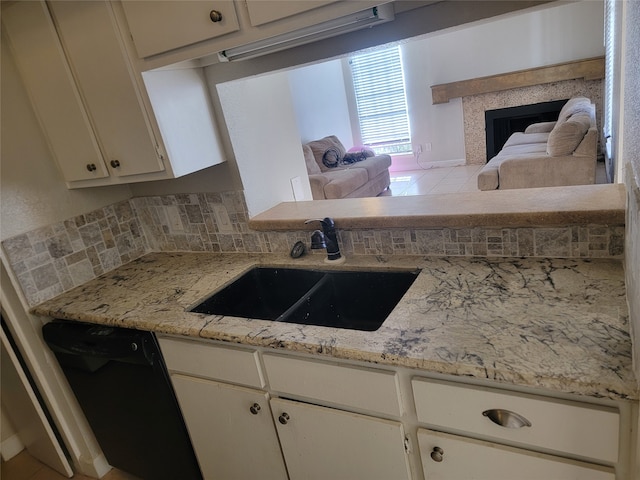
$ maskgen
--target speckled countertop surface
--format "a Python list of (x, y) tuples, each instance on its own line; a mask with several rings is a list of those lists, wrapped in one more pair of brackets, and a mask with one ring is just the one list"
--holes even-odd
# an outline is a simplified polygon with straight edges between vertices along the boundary
[(367, 332), (190, 313), (186, 310), (256, 264), (327, 268), (318, 253), (293, 260), (287, 256), (195, 253), (152, 253), (33, 308), (32, 312), (39, 315), (177, 334), (383, 364), (404, 366), (444, 374), (471, 376), (512, 384), (595, 397), (637, 399), (636, 383), (631, 366), (631, 347), (622, 263), (617, 260), (535, 259), (497, 259), (457, 257), (352, 256), (340, 269), (422, 269), (419, 276), (379, 330)]

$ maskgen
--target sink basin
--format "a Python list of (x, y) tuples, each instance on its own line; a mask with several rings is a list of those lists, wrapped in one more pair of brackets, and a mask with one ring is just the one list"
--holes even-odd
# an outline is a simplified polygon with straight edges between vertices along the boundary
[(189, 311), (193, 312), (270, 320), (283, 322), (369, 331), (377, 331), (418, 275), (419, 271), (325, 271), (321, 270), (262, 267), (255, 267), (232, 283)]
[(226, 315), (268, 320), (275, 320), (290, 308), (324, 276), (324, 272), (313, 270), (278, 268), (255, 267), (244, 274), (232, 283), (189, 311), (200, 313)]

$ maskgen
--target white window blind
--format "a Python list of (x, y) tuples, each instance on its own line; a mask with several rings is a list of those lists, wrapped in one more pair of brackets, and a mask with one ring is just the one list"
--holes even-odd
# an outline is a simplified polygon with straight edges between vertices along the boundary
[(351, 68), (362, 142), (373, 149), (377, 153), (398, 153), (411, 151), (411, 142), (401, 57), (399, 46), (387, 49), (375, 51), (351, 57), (349, 61)]
[(614, 0), (605, 0), (605, 49), (606, 53), (605, 62), (605, 75), (604, 122), (603, 127), (605, 139), (611, 137), (613, 132), (613, 96), (615, 76), (614, 72), (615, 66), (615, 30), (616, 20), (615, 16), (616, 10)]

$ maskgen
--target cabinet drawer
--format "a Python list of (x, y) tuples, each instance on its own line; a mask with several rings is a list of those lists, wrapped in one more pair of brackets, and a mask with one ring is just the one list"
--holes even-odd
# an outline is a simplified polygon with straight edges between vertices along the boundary
[(218, 346), (196, 341), (170, 338), (160, 338), (158, 339), (165, 362), (169, 371), (238, 384), (261, 388), (265, 386), (258, 364), (257, 352), (248, 350)]
[[(418, 436), (424, 476), (430, 480), (458, 480), (462, 479), (489, 480), (539, 480), (543, 479), (556, 480), (615, 480), (615, 473), (612, 468), (603, 467), (583, 462), (573, 461), (549, 455), (544, 455), (520, 449), (448, 434), (432, 432), (424, 429), (418, 429)], [(434, 455), (439, 461), (435, 461), (431, 455), (435, 448), (441, 456)]]
[[(413, 378), (412, 383), (419, 423), (453, 430), (489, 436), (495, 439), (500, 439), (614, 463), (618, 461), (619, 427), (619, 414), (615, 409), (517, 393), (488, 388), (461, 386), (444, 382)], [(483, 413), (498, 409), (513, 412), (525, 418), (532, 425), (512, 428), (499, 425)]]
[(351, 367), (274, 355), (265, 354), (263, 358), (269, 383), (272, 390), (282, 393), (296, 395), (314, 400), (314, 402), (321, 401), (373, 411), (395, 416), (401, 415), (400, 400), (397, 385), (396, 374), (392, 372), (376, 371), (364, 368)]
[[(218, 0), (210, 2), (182, 0), (180, 1), (126, 1), (122, 2), (125, 14), (138, 55), (142, 58), (161, 53), (209, 39), (222, 36), (240, 30), (233, 0)], [(221, 14), (221, 20), (213, 22), (211, 18), (211, 13), (214, 9)]]

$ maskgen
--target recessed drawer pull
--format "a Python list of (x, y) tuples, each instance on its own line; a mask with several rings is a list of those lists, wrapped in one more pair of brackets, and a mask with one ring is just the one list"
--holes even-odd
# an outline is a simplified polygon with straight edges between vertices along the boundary
[(524, 417), (514, 412), (502, 409), (491, 409), (483, 412), (482, 414), (488, 418), (494, 423), (500, 426), (508, 428), (516, 428), (529, 427), (533, 424)]

